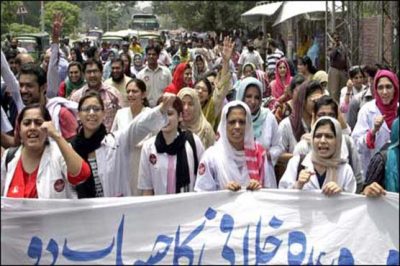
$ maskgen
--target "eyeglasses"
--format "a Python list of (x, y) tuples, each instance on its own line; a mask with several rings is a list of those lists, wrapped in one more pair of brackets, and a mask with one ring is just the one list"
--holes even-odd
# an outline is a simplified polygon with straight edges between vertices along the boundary
[(103, 110), (103, 108), (99, 106), (91, 105), (90, 106), (86, 106), (81, 108), (80, 110), (81, 112), (90, 113), (91, 109), (94, 113), (97, 113)]

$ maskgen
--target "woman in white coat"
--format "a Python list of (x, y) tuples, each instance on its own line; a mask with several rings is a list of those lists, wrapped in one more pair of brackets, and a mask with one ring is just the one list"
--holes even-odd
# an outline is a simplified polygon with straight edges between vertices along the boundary
[[(266, 176), (275, 178), (275, 174), (274, 167), (278, 158), (282, 152), (280, 145), (281, 139), (281, 135), (278, 129), (278, 124), (275, 117), (271, 111), (267, 108), (262, 107), (263, 84), (255, 78), (251, 77), (244, 78), (237, 89), (236, 100), (242, 101), (246, 103), (251, 111), (253, 130), (254, 138), (263, 146), (266, 151), (266, 157), (267, 169)], [(270, 188), (276, 187), (276, 184), (270, 184)]]
[(60, 199), (71, 198), (76, 198), (76, 194), (72, 187), (86, 180), (90, 177), (90, 169), (88, 164), (76, 153), (65, 139), (59, 133), (51, 121), (51, 117), (48, 110), (44, 107), (38, 104), (28, 105), (22, 109), (17, 119), (15, 134), (15, 141), (20, 146), (6, 150), (1, 163), (1, 195), (5, 197), (24, 198), (36, 198), (47, 199), (56, 198)]
[(176, 98), (173, 105), (168, 111), (168, 116), (169, 120), (168, 124), (159, 131), (157, 135), (145, 141), (142, 148), (139, 172), (139, 176), (138, 189), (142, 191), (144, 195), (151, 195), (172, 194), (193, 191), (195, 181), (197, 172), (198, 163), (204, 151), (203, 145), (199, 137), (190, 131), (183, 131), (179, 128), (179, 124), (182, 120), (183, 104), (180, 98)]
[(262, 187), (271, 187), (271, 183), (275, 181), (271, 176), (266, 176), (265, 151), (261, 144), (257, 143), (254, 139), (250, 110), (246, 104), (241, 101), (232, 101), (225, 105), (222, 111), (220, 123), (218, 129), (219, 138), (215, 144), (205, 151), (199, 165), (195, 187), (195, 191), (212, 191), (226, 189), (237, 191), (242, 187), (252, 190), (259, 189)]
[(146, 112), (139, 114), (135, 119), (130, 122), (129, 126), (120, 130), (107, 134), (103, 121), (105, 116), (104, 104), (98, 93), (91, 91), (79, 100), (79, 116), (82, 126), (72, 144), (73, 147), (82, 158), (89, 163), (91, 170), (91, 176), (85, 183), (81, 184), (76, 187), (79, 198), (105, 197), (126, 196), (131, 196), (130, 182), (132, 169), (130, 157), (132, 149), (150, 132), (159, 130), (168, 122), (167, 111), (175, 98), (175, 95), (168, 94), (164, 94), (163, 101), (160, 105)]
[(358, 114), (357, 122), (353, 130), (352, 135), (357, 147), (361, 159), (364, 178), (367, 170), (368, 165), (373, 155), (381, 149), (384, 144), (390, 140), (390, 135), (392, 124), (397, 116), (397, 111), (399, 95), (399, 83), (398, 78), (395, 73), (387, 70), (381, 70), (377, 72), (374, 81), (374, 90), (375, 99), (363, 105)]
[[(111, 132), (113, 132), (129, 127), (131, 121), (141, 113), (147, 111), (151, 110), (148, 101), (146, 97), (146, 86), (145, 82), (139, 79), (130, 79), (126, 85), (126, 90), (127, 98), (129, 103), (129, 107), (122, 108), (117, 111), (114, 121), (111, 128)], [(131, 175), (130, 184), (133, 197), (134, 196), (139, 196), (140, 194), (137, 188), (138, 180), (138, 175), (140, 160), (141, 151), (144, 140), (148, 139), (152, 136), (156, 134), (156, 132), (151, 132), (131, 150), (131, 159), (133, 168)]]
[(279, 183), (279, 188), (290, 189), (316, 190), (321, 189), (324, 194), (329, 195), (333, 195), (343, 191), (352, 193), (356, 193), (356, 181), (352, 169), (345, 159), (341, 159), (342, 132), (341, 127), (338, 121), (330, 117), (325, 116), (318, 119), (314, 125), (311, 132), (312, 140), (312, 150), (306, 155), (302, 162), (299, 154), (290, 159), (286, 170)]

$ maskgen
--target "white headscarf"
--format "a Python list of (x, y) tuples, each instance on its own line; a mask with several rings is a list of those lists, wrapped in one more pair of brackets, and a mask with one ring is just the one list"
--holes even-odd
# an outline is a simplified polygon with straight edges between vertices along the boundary
[[(220, 158), (222, 159), (216, 162), (221, 173), (220, 181), (222, 181), (224, 187), (229, 181), (235, 181), (244, 186), (247, 186), (250, 180), (251, 176), (258, 176), (258, 179), (261, 185), (264, 177), (264, 156), (265, 152), (261, 145), (255, 143), (253, 134), (251, 113), (249, 107), (241, 101), (232, 101), (224, 106), (221, 116), (221, 121), (218, 127), (219, 138), (215, 144), (215, 148), (220, 152)], [(246, 122), (244, 140), (244, 150), (239, 151), (234, 148), (229, 141), (227, 133), (227, 115), (231, 107), (241, 106), (246, 112)], [(257, 167), (249, 170), (249, 166), (250, 162), (256, 164)], [(231, 165), (233, 161), (236, 165)]]

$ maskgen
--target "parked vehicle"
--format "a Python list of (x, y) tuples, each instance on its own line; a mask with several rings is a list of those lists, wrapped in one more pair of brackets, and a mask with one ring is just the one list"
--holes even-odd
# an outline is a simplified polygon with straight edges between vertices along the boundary
[(157, 40), (157, 41), (161, 39), (161, 36), (159, 32), (157, 31), (139, 31), (138, 36), (138, 41), (143, 48), (147, 46), (148, 42), (149, 39), (153, 39)]
[(130, 42), (132, 37), (135, 36), (137, 36), (137, 32), (132, 30), (119, 30), (121, 31), (117, 31), (111, 32), (111, 31), (104, 33), (101, 39), (101, 42), (105, 42), (105, 41), (111, 44), (111, 47), (113, 44), (117, 44), (120, 46), (123, 41), (127, 41)]
[(42, 33), (32, 33), (18, 34), (16, 37), (19, 42), (20, 46), (26, 49), (29, 54), (36, 60), (39, 60), (40, 57), (50, 46), (49, 38), (49, 34), (45, 32), (40, 32)]

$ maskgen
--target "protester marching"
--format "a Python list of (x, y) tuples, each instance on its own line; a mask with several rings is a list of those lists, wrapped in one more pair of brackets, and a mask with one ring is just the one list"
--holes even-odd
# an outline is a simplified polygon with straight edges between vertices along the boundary
[[(148, 209), (154, 206), (165, 217), (170, 212), (177, 216), (170, 221), (186, 223), (205, 207), (194, 198), (213, 204), (206, 196), (208, 192), (216, 202), (223, 201), (223, 208), (203, 213), (194, 222), (184, 243), (179, 242), (179, 227), (175, 236), (175, 250), (189, 244), (219, 212), (235, 213), (239, 229), (229, 214), (221, 214), (220, 233), (230, 233), (220, 253), (225, 261), (209, 259), (205, 246), (167, 254), (173, 238), (159, 234), (149, 258), (136, 259), (135, 264), (180, 264), (179, 254), (188, 259), (185, 263), (283, 263), (306, 264), (305, 255), (300, 259), (288, 251), (288, 261), (266, 259), (275, 256), (281, 240), (265, 239), (264, 248), (256, 248), (255, 254), (248, 254), (248, 238), (244, 237), (241, 244), (231, 240), (244, 251), (240, 261), (227, 243), (232, 232), (255, 226), (258, 222), (245, 218), (247, 209), (240, 204), (230, 205), (227, 192), (249, 204), (263, 202), (263, 196), (255, 196), (257, 200), (246, 198), (245, 193), (266, 193), (271, 208), (278, 208), (286, 196), (291, 206), (288, 211), (295, 218), (296, 201), (291, 193), (304, 200), (297, 208), (306, 208), (308, 202), (335, 218), (318, 216), (318, 221), (334, 222), (341, 209), (332, 202), (345, 206), (341, 198), (356, 207), (399, 196), (399, 79), (395, 69), (376, 60), (375, 64), (349, 61), (349, 51), (338, 32), (332, 32), (327, 51), (327, 68), (319, 63), (323, 54), (314, 35), (311, 41), (306, 34), (298, 47), (295, 57), (289, 55), (285, 36), (259, 31), (252, 35), (240, 29), (204, 33), (185, 31), (148, 35), (146, 40), (133, 35), (119, 42), (111, 41), (107, 35), (92, 42), (80, 41), (69, 43), (61, 39), (66, 17), (60, 11), (52, 17), (50, 40), (51, 44), (41, 57), (35, 58), (13, 37), (1, 47), (1, 181), (2, 213), (12, 209), (12, 198), (49, 201), (49, 206), (39, 205), (45, 211), (56, 198), (76, 203), (88, 212), (91, 208), (83, 198), (96, 198), (93, 205), (100, 209), (111, 204), (98, 198), (108, 198), (120, 208), (118, 200), (130, 210), (140, 211), (140, 205), (147, 209), (142, 216), (150, 222), (157, 222), (157, 214)], [(114, 238), (109, 251), (69, 251), (65, 237), (62, 263), (70, 261), (90, 261), (106, 257), (114, 245)], [(374, 260), (350, 259), (362, 253), (347, 254), (344, 249), (323, 264), (366, 263)], [(381, 263), (399, 263), (399, 245), (379, 249), (389, 253)], [(32, 237), (27, 255), (40, 261), (42, 242)], [(269, 226), (279, 228), (285, 219), (284, 212), (278, 211), (282, 221), (272, 216)], [(49, 242), (47, 249), (57, 262), (58, 244)], [(307, 231), (314, 246), (321, 241), (315, 232)], [(188, 218), (172, 209), (175, 202), (177, 208), (188, 211)], [(265, 247), (268, 241), (277, 248), (270, 255)], [(308, 263), (317, 263), (310, 252), (307, 248)], [(257, 215), (256, 205), (248, 206), (249, 213)], [(136, 227), (146, 229), (145, 222), (134, 221)], [(60, 203), (61, 208), (74, 208), (73, 203)], [(128, 216), (122, 216), (119, 226), (123, 228)], [(157, 250), (156, 243), (166, 244), (165, 250)], [(34, 210), (34, 204), (28, 201), (27, 210)], [(328, 205), (312, 204), (313, 198)], [(122, 264), (120, 253), (114, 263)], [(273, 192), (280, 201), (274, 205)], [(154, 227), (149, 226), (153, 239), (155, 235)], [(371, 209), (378, 215), (379, 209), (374, 205)], [(70, 214), (75, 220), (80, 210)], [(2, 250), (10, 250), (2, 240)], [(46, 238), (56, 231), (47, 223), (51, 228)], [(368, 224), (361, 224), (363, 230), (368, 230)], [(102, 209), (99, 214), (107, 216), (107, 211)], [(178, 200), (188, 199), (188, 206)], [(306, 219), (302, 209), (299, 219)], [(201, 249), (200, 258), (193, 255)], [(114, 215), (122, 215), (118, 210), (113, 210)], [(135, 204), (128, 205), (128, 197)], [(349, 207), (342, 207), (349, 214)], [(293, 225), (301, 228), (300, 222)]]

